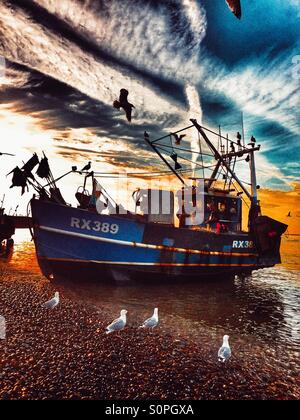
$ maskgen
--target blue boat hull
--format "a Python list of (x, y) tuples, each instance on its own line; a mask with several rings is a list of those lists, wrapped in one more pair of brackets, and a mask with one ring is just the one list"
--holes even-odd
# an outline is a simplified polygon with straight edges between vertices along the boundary
[(197, 279), (216, 277), (224, 278), (262, 268), (257, 251), (248, 234), (220, 234), (204, 231), (196, 231), (155, 224), (146, 223), (142, 220), (131, 217), (99, 215), (88, 211), (32, 199), (31, 205), (32, 211), (35, 243), (38, 260), (43, 273), (48, 278), (63, 278), (84, 280), (109, 281), (113, 279), (121, 282), (131, 280), (141, 281)]

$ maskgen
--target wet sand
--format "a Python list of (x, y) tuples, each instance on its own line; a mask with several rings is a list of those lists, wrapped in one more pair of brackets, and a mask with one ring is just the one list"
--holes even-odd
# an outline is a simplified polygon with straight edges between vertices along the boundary
[(7, 319), (7, 339), (0, 342), (0, 399), (210, 399), (300, 399), (299, 371), (295, 362), (289, 361), (289, 373), (276, 347), (250, 341), (246, 344), (233, 338), (233, 356), (229, 363), (224, 365), (218, 363), (216, 356), (222, 338), (218, 329), (201, 324), (197, 326), (197, 335), (193, 335), (181, 328), (176, 328), (175, 318), (171, 318), (152, 331), (138, 330), (137, 326), (143, 319), (144, 313), (136, 311), (124, 331), (107, 335), (104, 328), (118, 315), (113, 301), (109, 306), (106, 301), (96, 306), (89, 301), (80, 300), (65, 287), (60, 289), (61, 303), (53, 312), (41, 309), (41, 303), (51, 298), (57, 288), (37, 273), (5, 266), (0, 269), (0, 313)]

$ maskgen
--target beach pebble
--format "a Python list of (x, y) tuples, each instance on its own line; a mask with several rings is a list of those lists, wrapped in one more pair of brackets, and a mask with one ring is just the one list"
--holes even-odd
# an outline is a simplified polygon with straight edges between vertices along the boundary
[(201, 346), (186, 335), (181, 335), (176, 331), (173, 336), (170, 328), (167, 333), (158, 328), (148, 334), (142, 329), (127, 327), (122, 331), (106, 336), (105, 329), (115, 312), (115, 308), (94, 308), (64, 296), (63, 303), (58, 309), (50, 312), (43, 309), (40, 304), (53, 296), (55, 291), (49, 283), (39, 277), (13, 282), (0, 279), (0, 307), (9, 325), (6, 342), (0, 340), (0, 376), (1, 382), (0, 399), (179, 399), (300, 399), (300, 391), (297, 383), (286, 386), (279, 366), (278, 371), (257, 360), (248, 361), (244, 356), (237, 354), (225, 368), (221, 370), (215, 356), (215, 346), (202, 329), (201, 333), (205, 340)]

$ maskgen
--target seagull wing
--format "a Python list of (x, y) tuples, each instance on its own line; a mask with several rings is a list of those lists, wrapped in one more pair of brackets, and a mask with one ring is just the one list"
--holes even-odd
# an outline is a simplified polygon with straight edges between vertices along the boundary
[(129, 104), (125, 107), (124, 108), (126, 113), (126, 117), (129, 122), (131, 122), (132, 118), (132, 109), (133, 105)]
[(148, 328), (153, 328), (158, 324), (158, 320), (154, 317), (151, 317), (144, 321), (143, 326), (143, 327)]
[(7, 156), (15, 156), (15, 155), (8, 153), (1, 153), (0, 151), (0, 156), (4, 156), (2, 155)]
[(124, 89), (121, 89), (120, 92), (120, 96), (119, 101), (122, 105), (122, 103), (126, 103), (127, 102), (128, 94), (129, 94), (128, 90)]
[(220, 360), (224, 362), (228, 360), (231, 356), (231, 349), (229, 347), (225, 347), (223, 346), (219, 349), (218, 356), (219, 360)]
[(121, 105), (119, 101), (115, 100), (113, 103), (113, 107), (117, 109), (120, 109)]
[(226, 0), (226, 2), (228, 5), (230, 9), (238, 19), (241, 19), (242, 15), (241, 2), (240, 0)]
[(53, 298), (52, 299), (42, 305), (43, 308), (47, 309), (51, 309), (55, 308), (58, 304), (57, 299)]
[(112, 322), (106, 329), (111, 332), (120, 330), (124, 328), (126, 324), (122, 318), (118, 318)]

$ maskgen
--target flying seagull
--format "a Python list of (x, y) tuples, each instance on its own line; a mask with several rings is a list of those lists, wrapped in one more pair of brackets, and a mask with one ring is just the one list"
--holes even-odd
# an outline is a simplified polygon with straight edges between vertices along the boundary
[(124, 89), (121, 89), (120, 91), (120, 95), (119, 100), (115, 100), (113, 104), (114, 108), (118, 109), (123, 108), (126, 114), (127, 119), (130, 123), (131, 122), (132, 114), (132, 108), (135, 108), (134, 105), (128, 102), (128, 94), (129, 94), (128, 90)]
[(89, 161), (87, 165), (80, 171), (82, 172), (86, 172), (90, 171), (91, 167), (91, 161)]
[(226, 334), (223, 338), (223, 344), (221, 348), (219, 349), (218, 354), (218, 359), (219, 361), (224, 363), (229, 360), (229, 359), (231, 356), (231, 350), (229, 344), (229, 336), (227, 335)]
[(151, 317), (144, 321), (143, 325), (140, 326), (140, 328), (155, 328), (158, 324), (158, 308), (155, 308), (152, 317)]
[(120, 317), (114, 320), (106, 329), (106, 334), (109, 334), (115, 331), (118, 331), (124, 329), (126, 325), (126, 318), (127, 310), (121, 310), (120, 315)]
[(59, 296), (59, 292), (56, 292), (54, 298), (53, 298), (42, 305), (43, 308), (48, 309), (53, 309), (58, 305), (60, 301)]
[(175, 144), (178, 145), (180, 145), (182, 140), (183, 140), (183, 138), (187, 136), (185, 135), (187, 134), (179, 135), (175, 133), (172, 133), (172, 137), (173, 136), (175, 140)]
[(226, 0), (226, 2), (228, 5), (230, 9), (238, 19), (241, 19), (242, 15), (241, 2), (240, 0)]

